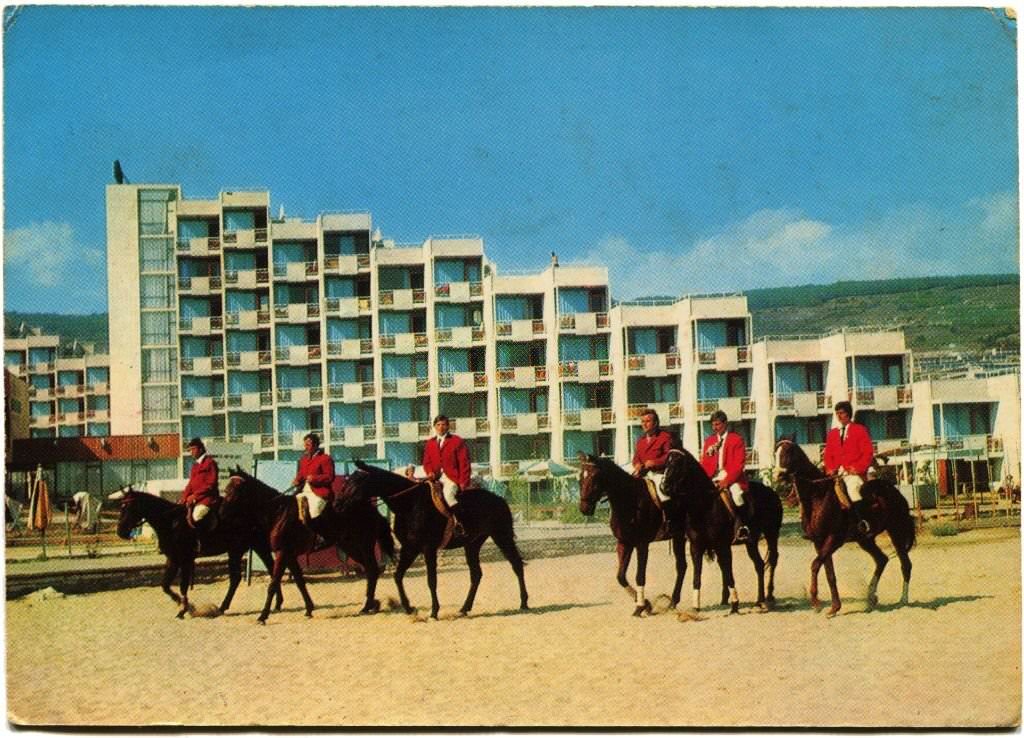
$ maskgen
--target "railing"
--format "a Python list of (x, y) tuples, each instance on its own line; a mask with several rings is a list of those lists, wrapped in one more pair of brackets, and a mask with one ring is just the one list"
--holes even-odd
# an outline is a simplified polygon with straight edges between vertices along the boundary
[(759, 462), (759, 456), (757, 450), (748, 448), (746, 452), (745, 466), (757, 467)]
[(467, 290), (469, 298), (474, 298), (482, 296), (483, 292), (483, 286), (481, 281), (441, 283), (436, 284), (434, 289), (435, 293), (435, 297), (442, 299), (449, 299), (451, 296), (451, 284), (468, 284)]
[[(515, 382), (516, 367), (504, 367), (496, 369), (496, 381), (500, 384)], [(548, 378), (547, 370), (547, 366), (534, 366), (532, 367), (519, 367), (517, 368), (529, 369), (533, 370), (535, 382), (546, 382)]]
[(647, 365), (647, 357), (661, 355), (665, 356), (665, 367), (669, 370), (675, 370), (680, 368), (681, 364), (680, 354), (674, 352), (660, 354), (636, 354), (628, 355), (626, 359), (627, 369), (631, 371), (638, 371), (646, 369)]
[[(894, 386), (892, 385), (878, 385), (880, 386), (865, 388), (848, 388), (848, 397), (855, 407), (870, 407), (876, 405), (876, 391), (879, 387)], [(912, 385), (896, 385), (896, 401), (898, 405), (913, 404), (913, 394)]]
[(270, 448), (274, 447), (275, 438), (273, 434), (260, 434), (260, 444), (263, 449)]
[[(588, 313), (577, 313), (575, 314), (564, 314), (559, 317), (559, 328), (563, 330), (574, 330), (576, 327), (576, 316), (582, 314)], [(609, 327), (609, 320), (607, 312), (594, 313), (595, 317), (595, 324), (597, 328), (602, 329)]]
[(368, 253), (356, 254), (357, 260), (357, 267), (360, 269), (368, 269), (370, 266), (370, 257)]
[[(714, 399), (697, 400), (696, 409), (698, 415), (708, 415), (714, 412), (720, 408), (720, 399), (732, 399), (730, 398), (718, 398)], [(740, 410), (741, 414), (754, 414), (756, 411), (756, 401), (749, 397), (740, 398), (741, 409)]]
[(537, 430), (546, 430), (550, 428), (550, 417), (548, 413), (528, 413), (530, 414), (501, 415), (501, 426), (502, 430), (517, 430), (519, 426), (519, 418), (524, 415), (536, 415), (536, 426)]
[[(773, 406), (776, 411), (790, 411), (794, 409), (794, 398), (796, 393), (779, 393), (771, 395), (771, 401)], [(816, 392), (816, 407), (819, 409), (831, 409), (831, 396), (823, 392)]]
[(559, 363), (559, 376), (565, 378), (575, 378), (579, 376), (579, 364), (597, 361), (598, 377), (604, 377), (611, 376), (612, 371), (610, 361), (606, 360), (581, 360), (577, 361), (563, 361)]
[(734, 346), (726, 345), (708, 349), (709, 348), (699, 349), (696, 353), (696, 357), (698, 365), (712, 365), (716, 364), (716, 348), (735, 348), (737, 351), (737, 362), (742, 364), (752, 362), (752, 353), (750, 345)]
[[(577, 427), (582, 425), (582, 415), (581, 411), (564, 411), (562, 415), (563, 424), (568, 427)], [(601, 414), (601, 424), (604, 425), (614, 424), (615, 420), (615, 414), (613, 409), (609, 408), (600, 408)]]
[(319, 273), (319, 266), (317, 261), (309, 261), (305, 263), (305, 274), (308, 276), (317, 276)]

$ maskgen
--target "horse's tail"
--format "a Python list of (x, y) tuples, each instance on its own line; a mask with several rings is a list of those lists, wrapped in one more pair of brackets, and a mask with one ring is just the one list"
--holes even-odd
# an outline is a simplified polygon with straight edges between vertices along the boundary
[(910, 510), (909, 503), (896, 487), (890, 484), (884, 483), (878, 486), (890, 515), (887, 524), (893, 544), (907, 552), (916, 544), (916, 521)]

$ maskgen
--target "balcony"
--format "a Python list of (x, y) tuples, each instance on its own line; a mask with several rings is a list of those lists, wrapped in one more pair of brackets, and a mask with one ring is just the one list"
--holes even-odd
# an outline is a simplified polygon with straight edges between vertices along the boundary
[[(333, 317), (340, 317), (345, 318), (358, 317), (360, 313), (363, 309), (360, 304), (361, 300), (369, 301), (369, 298), (349, 297), (341, 298), (326, 298), (325, 302), (325, 306), (327, 314)], [(370, 309), (368, 305), (366, 309)]]
[(205, 276), (179, 277), (178, 282), (178, 292), (193, 295), (208, 295), (215, 291), (219, 291), (222, 287), (222, 281), (220, 275)]
[(282, 449), (304, 449), (303, 438), (310, 433), (314, 433), (322, 437), (322, 429), (312, 429), (310, 430), (303, 430), (287, 432), (278, 432), (277, 437), (278, 447)]
[(226, 366), (231, 369), (248, 370), (256, 370), (271, 363), (270, 351), (254, 351), (234, 352), (230, 352), (226, 354)]
[(948, 436), (944, 437), (936, 436), (934, 440), (936, 446), (955, 452), (963, 452), (965, 456), (984, 455), (1003, 455), (1003, 441), (1001, 437), (983, 434), (974, 434), (972, 435)]
[(33, 374), (50, 373), (55, 372), (55, 362), (37, 362), (29, 365), (29, 372)]
[(375, 442), (377, 438), (377, 429), (376, 425), (363, 425), (358, 426), (332, 427), (330, 433), (330, 440), (334, 443), (340, 443), (350, 447), (359, 447), (369, 443)]
[(356, 359), (367, 356), (371, 356), (373, 352), (373, 339), (345, 339), (341, 341), (334, 341), (328, 342), (327, 347), (328, 356), (332, 358), (352, 359)]
[(856, 409), (865, 408), (873, 408), (879, 410), (893, 410), (903, 407), (910, 407), (913, 403), (912, 385), (888, 385), (866, 388), (848, 388), (848, 397)]
[(425, 289), (395, 289), (393, 290), (383, 290), (378, 293), (378, 307), (381, 309), (388, 309), (405, 310), (413, 308), (415, 306), (421, 306), (425, 304)]
[(423, 393), (429, 393), (430, 389), (430, 380), (426, 378), (410, 377), (382, 379), (382, 395), (387, 396), (403, 398), (411, 398)]
[(724, 398), (697, 400), (697, 415), (704, 418), (721, 409), (731, 419), (735, 419), (740, 416), (754, 416), (756, 412), (756, 402), (750, 397), (728, 397)]
[(447, 390), (458, 393), (470, 393), (482, 389), (486, 389), (488, 385), (488, 374), (485, 372), (454, 372), (440, 374), (438, 378), (440, 389)]
[(407, 422), (389, 423), (383, 424), (383, 439), (389, 440), (414, 443), (429, 436), (431, 432), (431, 425), (429, 421), (405, 421)]
[(86, 419), (90, 422), (109, 422), (110, 418), (110, 414), (109, 409), (90, 409), (85, 412)]
[(428, 349), (428, 337), (426, 333), (401, 333), (399, 334), (385, 334), (380, 336), (380, 346), (381, 350), (393, 351), (399, 354), (410, 354)]
[(302, 282), (314, 280), (319, 276), (319, 264), (315, 261), (308, 261), (306, 262), (297, 262), (275, 263), (272, 268), (272, 272), (275, 280), (287, 282)]
[(373, 382), (349, 382), (351, 383), (334, 384), (328, 386), (328, 398), (334, 400), (341, 400), (348, 403), (358, 403), (375, 397), (375, 387)]
[(219, 315), (214, 316), (180, 317), (178, 326), (180, 332), (198, 335), (207, 335), (213, 332), (221, 331), (223, 328), (223, 317)]
[(683, 419), (683, 412), (681, 403), (677, 402), (663, 402), (659, 403), (636, 403), (627, 405), (627, 416), (629, 423), (639, 424), (643, 411), (649, 408), (657, 412), (660, 421), (664, 423), (667, 422), (679, 421)]
[(183, 414), (210, 415), (217, 411), (225, 409), (225, 401), (223, 396), (208, 396), (204, 397), (187, 398), (181, 400), (181, 409)]
[(262, 310), (249, 310), (229, 312), (224, 314), (224, 323), (229, 328), (236, 329), (251, 330), (263, 326), (269, 325), (270, 319), (270, 312), (267, 308)]
[(579, 429), (585, 431), (597, 431), (615, 424), (615, 414), (612, 408), (585, 408), (574, 411), (566, 411), (562, 413), (562, 424), (567, 428)]
[(461, 417), (461, 418), (450, 418), (450, 430), (465, 438), (470, 439), (476, 438), (480, 435), (487, 435), (490, 431), (490, 423), (488, 418), (484, 417)]
[(516, 367), (498, 368), (496, 374), (496, 381), (499, 386), (508, 386), (524, 388), (529, 388), (548, 382), (548, 371), (546, 366), (528, 366), (524, 367)]
[(109, 383), (105, 382), (94, 382), (86, 385), (86, 392), (95, 395), (104, 395), (109, 394)]
[(605, 378), (611, 377), (612, 370), (610, 361), (594, 359), (590, 360), (566, 361), (559, 362), (559, 375), (562, 380), (570, 379), (583, 383), (598, 382)]
[(524, 319), (520, 320), (504, 321), (496, 323), (495, 329), (497, 338), (517, 341), (530, 341), (539, 336), (543, 336), (546, 330), (544, 321), (540, 319)]
[(435, 296), (435, 300), (449, 302), (467, 302), (481, 297), (483, 293), (482, 282), (478, 281), (472, 282), (460, 282), (440, 283), (436, 284), (434, 290)]
[(550, 416), (546, 413), (523, 413), (511, 415), (502, 415), (500, 422), (502, 432), (520, 435), (534, 435), (539, 432), (550, 430)]
[(56, 422), (56, 415), (52, 414), (48, 414), (44, 415), (31, 415), (29, 419), (31, 427), (44, 427), (54, 425)]
[(757, 450), (748, 448), (746, 452), (745, 466), (749, 468), (758, 468), (759, 464), (759, 456)]
[[(262, 393), (258, 392), (249, 392), (245, 393), (229, 394), (227, 398), (227, 405), (230, 410), (242, 412), (258, 412), (263, 408)], [(267, 391), (268, 401), (272, 397), (271, 393)], [(270, 402), (265, 404), (271, 404)]]
[(485, 331), (483, 326), (458, 326), (460, 327), (442, 328), (435, 329), (435, 340), (436, 344), (441, 346), (464, 347), (469, 347), (476, 343), (484, 342), (485, 338)]
[(253, 450), (262, 449), (262, 440), (263, 436), (259, 433), (250, 433), (248, 434), (230, 434), (228, 437), (228, 441), (232, 443), (248, 443)]
[(832, 407), (831, 396), (823, 392), (807, 391), (806, 392), (773, 394), (771, 398), (772, 406), (777, 414), (793, 414), (799, 417), (806, 417), (815, 416), (823, 412), (830, 413)]
[(667, 376), (669, 372), (679, 371), (681, 367), (680, 354), (674, 353), (636, 354), (627, 356), (626, 361), (627, 370), (629, 374), (641, 376), (660, 377)]
[(270, 285), (270, 271), (267, 267), (249, 270), (225, 270), (223, 280), (225, 285), (245, 289), (252, 289), (257, 287)]
[[(358, 272), (360, 268), (358, 255), (353, 254), (351, 255), (326, 255), (324, 261), (324, 269), (325, 273), (347, 275), (354, 275)], [(364, 268), (368, 268), (369, 265), (368, 260)]]
[(295, 407), (305, 407), (322, 402), (323, 398), (323, 389), (320, 387), (301, 387), (299, 388), (278, 388), (276, 392), (276, 399), (279, 404)]
[(559, 315), (559, 330), (564, 331), (570, 331), (580, 335), (588, 335), (593, 334), (600, 330), (607, 330), (610, 326), (607, 312), (582, 312), (571, 314)]
[(221, 252), (222, 243), (220, 238), (215, 237), (199, 237), (188, 239), (184, 239), (177, 241), (176, 250), (178, 254), (187, 254), (195, 256), (202, 256), (215, 255)]
[(190, 373), (201, 376), (209, 375), (215, 372), (221, 372), (224, 368), (224, 357), (217, 355), (213, 356), (209, 356), (180, 359), (179, 365), (182, 372)]
[(222, 241), (225, 248), (251, 248), (257, 245), (266, 245), (268, 241), (268, 230), (265, 228), (256, 228), (252, 229), (242, 229), (231, 231), (224, 231)]
[(290, 303), (286, 305), (275, 305), (274, 310), (274, 316), (276, 320), (284, 322), (295, 322), (304, 323), (319, 319), (321, 313), (319, 303)]
[(752, 351), (749, 345), (741, 346), (726, 346), (698, 349), (695, 353), (695, 360), (699, 368), (713, 368), (719, 371), (731, 371), (742, 365), (750, 365), (752, 361)]
[(305, 365), (312, 361), (319, 361), (322, 357), (322, 351), (319, 344), (310, 344), (308, 345), (297, 345), (285, 347), (278, 346), (275, 351), (275, 359), (280, 362), (286, 362), (292, 365)]
[(56, 399), (58, 393), (58, 388), (54, 387), (39, 387), (39, 388), (30, 385), (28, 388), (29, 397), (33, 400), (39, 401)]
[(507, 461), (505, 462), (501, 462), (499, 466), (499, 476), (504, 477), (510, 477), (518, 474), (523, 463), (519, 461)]
[(55, 395), (62, 397), (81, 397), (84, 393), (85, 385), (81, 384), (72, 384), (70, 385), (58, 385), (55, 389)]

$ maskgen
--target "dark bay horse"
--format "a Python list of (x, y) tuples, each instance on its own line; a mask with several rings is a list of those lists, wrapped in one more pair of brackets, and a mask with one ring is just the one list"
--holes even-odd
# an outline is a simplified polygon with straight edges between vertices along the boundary
[[(618, 569), (616, 579), (635, 601), (633, 615), (638, 617), (651, 612), (651, 603), (645, 598), (646, 570), (650, 543), (662, 540), (670, 540), (676, 568), (676, 577), (671, 596), (671, 608), (677, 607), (686, 570), (685, 543), (682, 524), (675, 520), (667, 533), (663, 529), (663, 513), (652, 500), (644, 480), (634, 476), (621, 468), (610, 458), (581, 454), (578, 459), (581, 466), (579, 510), (590, 517), (600, 499), (607, 498), (611, 507), (610, 528), (617, 542)], [(636, 589), (627, 580), (627, 572), (634, 549), (636, 553)]]
[[(166, 561), (161, 588), (180, 607), (176, 617), (182, 618), (189, 609), (188, 591), (193, 583), (195, 558), (228, 553), (229, 588), (220, 606), (220, 612), (227, 611), (242, 577), (242, 560), (245, 553), (252, 548), (269, 569), (273, 563), (266, 537), (251, 527), (233, 525), (223, 520), (210, 533), (200, 536), (200, 551), (196, 553), (197, 531), (186, 523), (186, 507), (154, 495), (128, 488), (111, 494), (108, 499), (120, 500), (120, 515), (117, 528), (118, 537), (128, 540), (130, 532), (146, 521), (156, 533), (159, 549), (166, 556)], [(169, 588), (180, 571), (180, 597)], [(279, 592), (276, 607), (281, 608), (281, 597)]]
[[(223, 519), (240, 521), (259, 530), (273, 553), (273, 564), (267, 568), (272, 573), (265, 604), (257, 621), (263, 625), (269, 616), (272, 598), (281, 594), (281, 582), (286, 568), (290, 572), (303, 598), (307, 617), (312, 617), (313, 606), (297, 556), (313, 551), (316, 544), (316, 535), (300, 520), (295, 497), (284, 495), (240, 469), (235, 469), (225, 488), (221, 511)], [(379, 612), (380, 604), (374, 596), (381, 569), (377, 559), (377, 547), (388, 558), (394, 557), (394, 544), (388, 523), (369, 502), (350, 505), (342, 515), (328, 507), (322, 515), (323, 523), (321, 527), (326, 542), (336, 545), (363, 567), (367, 578), (366, 597), (361, 615)]]
[[(731, 601), (731, 613), (739, 612), (739, 601), (732, 568), (733, 520), (716, 486), (693, 455), (682, 449), (672, 449), (669, 454), (665, 472), (664, 486), (667, 494), (681, 499), (685, 510), (686, 534), (689, 541), (694, 570), (693, 583), (694, 609), (700, 610), (702, 559), (705, 554), (716, 556), (723, 580), (722, 605)], [(777, 494), (765, 485), (752, 481), (749, 485), (747, 505), (753, 503), (753, 516), (748, 526), (750, 533), (746, 545), (748, 555), (753, 562), (758, 581), (757, 606), (766, 610), (774, 600), (774, 576), (778, 561), (778, 543), (782, 519), (782, 505)], [(760, 554), (759, 541), (762, 536), (766, 540), (768, 552), (767, 561)]]
[(832, 556), (847, 540), (853, 540), (874, 559), (875, 569), (867, 592), (867, 610), (872, 610), (877, 604), (877, 585), (889, 560), (873, 538), (886, 530), (900, 560), (904, 582), (900, 604), (907, 604), (912, 566), (908, 553), (916, 541), (915, 522), (906, 500), (894, 486), (882, 480), (867, 480), (860, 491), (868, 504), (866, 518), (872, 531), (867, 535), (861, 535), (856, 528), (856, 519), (852, 511), (843, 509), (833, 489), (834, 480), (812, 463), (798, 444), (788, 439), (781, 439), (775, 447), (775, 479), (791, 482), (800, 505), (802, 529), (813, 543), (817, 554), (812, 562), (810, 594), (812, 606), (818, 609), (818, 572), (824, 564), (831, 595), (830, 618), (840, 610), (841, 603), (838, 593)]
[[(412, 482), (403, 476), (356, 461), (357, 470), (350, 477), (346, 497), (336, 499), (335, 506), (342, 513), (351, 504), (367, 504), (371, 497), (381, 497), (395, 515), (395, 533), (401, 545), (395, 580), (402, 606), (407, 613), (414, 613), (403, 586), (404, 573), (422, 552), (426, 564), (428, 585), (431, 595), (431, 618), (437, 619), (439, 608), (437, 593), (437, 555), (448, 521), (434, 506), (428, 483)], [(471, 579), (469, 592), (459, 612), (464, 616), (471, 611), (482, 576), (479, 553), (484, 542), (490, 537), (510, 563), (518, 579), (520, 596), (520, 609), (528, 610), (528, 596), (524, 575), (524, 563), (515, 542), (512, 514), (505, 500), (485, 489), (474, 489), (461, 492), (459, 498), (460, 518), (466, 534), (453, 536), (444, 548), (449, 549), (463, 548)]]

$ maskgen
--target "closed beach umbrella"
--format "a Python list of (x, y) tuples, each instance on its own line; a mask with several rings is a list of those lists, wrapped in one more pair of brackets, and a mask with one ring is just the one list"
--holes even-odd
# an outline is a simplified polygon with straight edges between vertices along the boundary
[(44, 478), (40, 467), (36, 475), (30, 498), (29, 524), (33, 530), (45, 531), (52, 519), (52, 513), (49, 496), (48, 486)]

